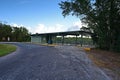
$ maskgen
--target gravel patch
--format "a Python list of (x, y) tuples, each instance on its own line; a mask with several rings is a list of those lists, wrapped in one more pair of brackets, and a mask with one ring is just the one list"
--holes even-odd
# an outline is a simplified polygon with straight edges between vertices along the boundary
[[(94, 65), (92, 61), (90, 60), (85, 52), (74, 46), (56, 46), (56, 48), (62, 53), (58, 54), (60, 55), (64, 58), (66, 58), (70, 59), (71, 62), (71, 66), (76, 69), (76, 70), (78, 73), (81, 72), (80, 68), (84, 71), (86, 76), (90, 78), (92, 80), (110, 80), (112, 79), (108, 77), (101, 69)], [(74, 65), (76, 63), (79, 65)]]
[(18, 46), (18, 47), (17, 51), (11, 54), (0, 58), (0, 80), (111, 80), (102, 70), (95, 66), (92, 62), (87, 56), (85, 52), (81, 51), (77, 48), (73, 46), (57, 46), (53, 47), (47, 46), (42, 46), (33, 44), (19, 43), (9, 43), (14, 45)]

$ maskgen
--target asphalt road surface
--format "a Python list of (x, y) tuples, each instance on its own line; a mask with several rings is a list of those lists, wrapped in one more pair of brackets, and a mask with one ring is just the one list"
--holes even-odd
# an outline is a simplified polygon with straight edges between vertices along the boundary
[(71, 46), (56, 46), (58, 47), (42, 46), (33, 44), (23, 43), (9, 43), (15, 45), (18, 47), (16, 52), (14, 52), (6, 56), (2, 57), (0, 57), (0, 80), (110, 80), (110, 78), (101, 70), (97, 67), (91, 62), (83, 51), (81, 51), (78, 49)]

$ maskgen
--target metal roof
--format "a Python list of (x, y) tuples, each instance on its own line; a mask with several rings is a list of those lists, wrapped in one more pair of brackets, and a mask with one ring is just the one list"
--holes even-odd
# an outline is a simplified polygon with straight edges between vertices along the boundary
[(89, 34), (90, 35), (94, 33), (83, 31), (79, 31), (81, 30), (77, 31), (72, 31), (60, 32), (47, 33), (42, 33), (38, 34), (38, 33), (30, 35), (33, 36), (44, 36), (48, 35), (55, 36), (60, 36), (73, 35), (77, 35), (77, 36), (81, 34), (85, 35), (83, 34)]

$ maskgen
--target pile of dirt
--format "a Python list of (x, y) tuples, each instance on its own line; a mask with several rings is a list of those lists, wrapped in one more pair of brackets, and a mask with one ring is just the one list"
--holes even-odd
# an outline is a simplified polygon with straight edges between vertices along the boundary
[(114, 80), (120, 80), (120, 54), (118, 53), (111, 52), (107, 51), (104, 51), (96, 49), (92, 49), (92, 50), (85, 52), (87, 53), (89, 58), (94, 62), (94, 64), (101, 68), (106, 74)]

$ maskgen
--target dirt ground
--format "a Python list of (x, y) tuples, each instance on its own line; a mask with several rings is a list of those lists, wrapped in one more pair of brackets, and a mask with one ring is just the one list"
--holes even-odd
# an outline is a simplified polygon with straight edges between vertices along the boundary
[(101, 68), (110, 78), (111, 76), (111, 79), (116, 80), (120, 80), (120, 53), (117, 53), (105, 51), (95, 49), (91, 49), (93, 50), (87, 51), (85, 52), (87, 53), (89, 58), (94, 62), (94, 64)]

